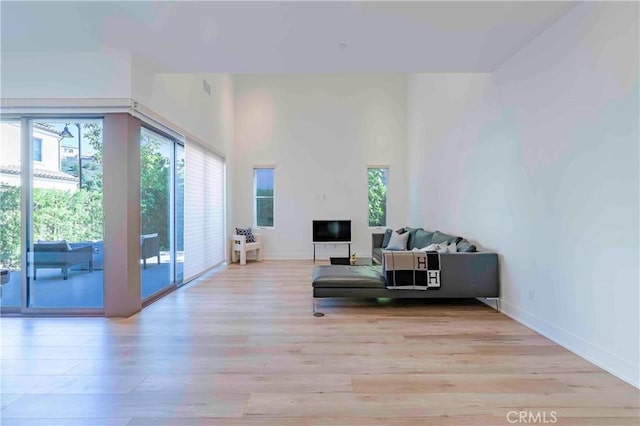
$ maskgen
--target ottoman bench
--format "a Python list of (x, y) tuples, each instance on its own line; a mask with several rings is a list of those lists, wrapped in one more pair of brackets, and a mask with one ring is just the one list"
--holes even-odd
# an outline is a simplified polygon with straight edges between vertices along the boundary
[(332, 297), (336, 296), (336, 290), (341, 293), (346, 292), (342, 297), (378, 297), (371, 294), (377, 291), (386, 292), (386, 282), (380, 266), (361, 266), (339, 265), (321, 265), (315, 267), (312, 276), (313, 296), (314, 300), (313, 309), (314, 316), (323, 316), (323, 314), (316, 312), (315, 305), (315, 298)]

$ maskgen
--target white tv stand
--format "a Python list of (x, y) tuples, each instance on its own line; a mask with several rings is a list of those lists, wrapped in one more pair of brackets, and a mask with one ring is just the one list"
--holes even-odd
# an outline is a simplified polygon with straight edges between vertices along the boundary
[(313, 242), (313, 261), (315, 264), (316, 258), (316, 245), (321, 244), (347, 244), (348, 246), (348, 250), (347, 257), (350, 257), (351, 253), (350, 244), (351, 246), (351, 241), (347, 241), (349, 242)]

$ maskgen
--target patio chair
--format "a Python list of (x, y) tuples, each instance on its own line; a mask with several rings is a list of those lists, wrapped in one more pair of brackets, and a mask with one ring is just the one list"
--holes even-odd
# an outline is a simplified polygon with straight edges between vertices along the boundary
[(51, 268), (60, 268), (63, 275), (63, 280), (68, 280), (68, 271), (71, 267), (85, 263), (88, 264), (89, 272), (93, 272), (93, 248), (91, 245), (79, 244), (70, 244), (64, 239), (59, 241), (39, 241), (34, 244), (34, 274), (33, 278), (35, 281), (38, 269)]
[(141, 258), (143, 261), (143, 268), (147, 270), (147, 259), (151, 257), (157, 257), (157, 263), (160, 264), (160, 256), (159, 237), (157, 233), (141, 235), (140, 239), (141, 249)]

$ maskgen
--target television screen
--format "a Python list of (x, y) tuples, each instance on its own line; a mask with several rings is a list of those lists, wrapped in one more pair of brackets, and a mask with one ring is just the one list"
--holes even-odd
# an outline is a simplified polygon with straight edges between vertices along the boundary
[(313, 220), (313, 242), (351, 242), (351, 220)]

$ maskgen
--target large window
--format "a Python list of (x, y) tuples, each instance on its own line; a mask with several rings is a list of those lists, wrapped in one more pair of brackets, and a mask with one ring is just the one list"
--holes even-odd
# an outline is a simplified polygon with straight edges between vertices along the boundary
[(254, 168), (254, 177), (255, 199), (254, 203), (255, 221), (255, 227), (274, 227), (274, 168)]
[(387, 195), (388, 175), (389, 171), (388, 167), (368, 167), (368, 222), (370, 227), (382, 227), (386, 226), (387, 220)]
[(42, 160), (42, 138), (35, 138), (34, 136), (33, 141), (33, 157), (34, 161), (38, 161), (41, 162)]
[(225, 261), (225, 168), (224, 159), (200, 144), (187, 140), (186, 149), (186, 168), (184, 176), (184, 280), (189, 281), (205, 271)]

